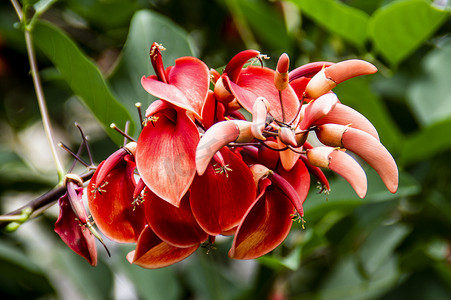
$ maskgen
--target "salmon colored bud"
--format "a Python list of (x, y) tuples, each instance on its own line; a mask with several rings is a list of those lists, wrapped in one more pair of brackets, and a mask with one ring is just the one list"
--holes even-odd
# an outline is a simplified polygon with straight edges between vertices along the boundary
[(328, 146), (335, 147), (344, 147), (342, 141), (343, 134), (347, 131), (349, 127), (341, 125), (335, 124), (325, 124), (316, 127), (315, 132), (319, 140), (324, 144)]
[(315, 99), (328, 92), (338, 84), (344, 81), (357, 76), (372, 74), (377, 72), (377, 68), (370, 63), (362, 60), (353, 59), (340, 62), (323, 69), (314, 76), (312, 78), (306, 87), (305, 96), (309, 98)]
[(287, 145), (290, 145), (294, 147), (297, 147), (297, 141), (296, 141), (294, 133), (292, 129), (287, 127), (280, 127), (278, 131), (278, 136), (281, 142), (282, 142)]
[(283, 53), (279, 58), (274, 78), (274, 83), (277, 89), (280, 91), (284, 90), (288, 85), (289, 75), (288, 76), (289, 62), (289, 58), (287, 54)]
[(372, 74), (377, 72), (377, 68), (370, 63), (362, 60), (356, 59), (352, 59), (350, 60), (342, 61), (324, 69), (325, 77), (333, 81), (337, 84), (357, 76)]
[(227, 103), (231, 102), (234, 98), (233, 94), (230, 91), (228, 84), (228, 78), (225, 76), (221, 76), (216, 82), (214, 89), (214, 93), (217, 100), (222, 103)]
[(362, 168), (352, 157), (341, 150), (325, 146), (317, 147), (307, 150), (307, 157), (309, 162), (313, 165), (318, 167), (330, 169), (341, 176), (347, 181), (349, 182), (359, 197), (364, 199), (367, 189), (367, 185), (366, 174)]
[(253, 106), (252, 113), (252, 125), (251, 130), (254, 137), (260, 140), (266, 140), (266, 138), (262, 134), (266, 126), (266, 119), (267, 115), (270, 110), (270, 105), (268, 101), (263, 97), (258, 97), (255, 102)]
[[(337, 124), (326, 124), (318, 126), (317, 135), (319, 140), (325, 144), (334, 147), (343, 147), (355, 153), (369, 164), (379, 175), (390, 192), (395, 193), (398, 186), (398, 171), (396, 163), (389, 152), (379, 141), (370, 134), (361, 130)], [(337, 145), (339, 138), (341, 145)]]
[(218, 151), (223, 147), (232, 142), (249, 142), (254, 138), (251, 131), (252, 122), (237, 120), (232, 121), (223, 121), (215, 124), (206, 131), (199, 143), (196, 150), (196, 168), (199, 175), (202, 175), (205, 171), (210, 161), (217, 151)]

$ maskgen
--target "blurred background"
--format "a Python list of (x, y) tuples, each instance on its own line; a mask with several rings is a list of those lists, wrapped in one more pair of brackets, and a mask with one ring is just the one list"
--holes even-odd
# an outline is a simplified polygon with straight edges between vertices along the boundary
[[(24, 224), (14, 232), (0, 232), (0, 298), (5, 299), (221, 299), (225, 300), (254, 299), (451, 299), (451, 78), (451, 26), (449, 1), (408, 0), (402, 1), (378, 0), (272, 0), (190, 0), (59, 0), (21, 1), (38, 17), (33, 33), (42, 83), (57, 140), (76, 150), (81, 141), (75, 122), (80, 124), (88, 136), (97, 164), (115, 150), (123, 139), (108, 126), (113, 121), (121, 127), (126, 119), (133, 119), (131, 135), (138, 136), (138, 116), (134, 103), (141, 102), (144, 108), (153, 100), (140, 86), (140, 76), (153, 74), (147, 54), (152, 41), (162, 43), (167, 50), (163, 54), (166, 67), (172, 64), (175, 58), (191, 54), (203, 60), (212, 68), (222, 68), (237, 52), (251, 48), (269, 55), (264, 65), (274, 67), (280, 54), (287, 52), (291, 60), (291, 69), (311, 61), (338, 61), (351, 58), (365, 59), (378, 67), (378, 74), (351, 79), (333, 89), (342, 102), (364, 114), (378, 129), (382, 142), (396, 159), (400, 170), (400, 185), (397, 194), (390, 194), (374, 171), (367, 167), (369, 191), (365, 199), (359, 199), (346, 182), (330, 173), (332, 191), (327, 197), (313, 188), (305, 204), (305, 229), (295, 222), (289, 238), (272, 253), (254, 261), (235, 261), (226, 257), (232, 240), (226, 238), (219, 240), (214, 251), (199, 250), (187, 260), (165, 269), (147, 270), (129, 264), (124, 257), (134, 246), (106, 242), (112, 254), (111, 258), (99, 247), (99, 265), (94, 269), (83, 259), (70, 251), (53, 230), (58, 211), (56, 206), (49, 208), (43, 215)], [(0, 212), (7, 213), (51, 189), (57, 182), (55, 168), (43, 129), (32, 81), (23, 32), (10, 1), (1, 1), (0, 10)], [(72, 164), (72, 159), (59, 148), (67, 169)]]

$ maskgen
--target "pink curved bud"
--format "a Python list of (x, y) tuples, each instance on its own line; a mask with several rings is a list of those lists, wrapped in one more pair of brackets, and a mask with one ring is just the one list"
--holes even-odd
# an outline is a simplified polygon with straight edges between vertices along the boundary
[(284, 90), (288, 85), (288, 80), (289, 58), (287, 54), (283, 53), (279, 58), (274, 78), (274, 83), (277, 89), (280, 91)]
[(340, 150), (331, 147), (321, 146), (322, 147), (317, 147), (307, 150), (307, 157), (310, 163), (318, 167), (330, 169), (341, 176), (347, 181), (348, 181), (360, 198), (364, 198), (367, 191), (367, 181), (365, 172), (362, 168), (351, 156)]
[(311, 62), (296, 68), (290, 72), (289, 73), (289, 79), (290, 83), (295, 80), (303, 77), (305, 78), (314, 76), (317, 73), (322, 69), (330, 66), (334, 64), (335, 63), (324, 61), (320, 61), (318, 62)]
[(332, 93), (328, 93), (319, 97), (315, 100), (310, 102), (305, 108), (303, 118), (298, 127), (301, 130), (307, 130), (313, 125), (321, 119), (330, 113), (335, 107), (338, 102), (338, 99), (336, 95)]
[(226, 121), (218, 122), (208, 129), (200, 140), (196, 150), (196, 168), (199, 175), (202, 175), (205, 171), (214, 154), (229, 143), (234, 142), (249, 142), (254, 138), (251, 131), (252, 122), (237, 120)]
[(346, 105), (339, 103), (337, 103), (334, 109), (327, 114), (326, 116), (315, 122), (316, 125), (320, 125), (328, 123), (331, 123), (344, 125), (364, 131), (368, 133), (378, 140), (380, 140), (376, 129), (370, 121), (364, 116), (357, 111)]
[(255, 102), (253, 106), (252, 113), (252, 125), (251, 130), (254, 137), (260, 140), (266, 140), (266, 138), (262, 134), (266, 126), (266, 119), (267, 115), (270, 110), (270, 105), (268, 101), (263, 97), (258, 97)]
[(351, 60), (342, 61), (324, 69), (325, 77), (333, 81), (337, 84), (357, 76), (366, 75), (372, 74), (377, 72), (377, 68), (372, 64), (368, 62), (362, 60), (356, 59), (349, 59)]
[(320, 134), (317, 134), (318, 138), (325, 144), (332, 144), (331, 137), (334, 135), (341, 140), (342, 147), (343, 147), (353, 152), (367, 162), (371, 167), (375, 169), (390, 192), (394, 193), (397, 191), (398, 183), (398, 169), (395, 161), (389, 152), (379, 141), (369, 134), (363, 131), (345, 126), (334, 124), (325, 124), (318, 127)]
[(322, 70), (312, 77), (306, 88), (305, 93), (306, 97), (314, 99), (328, 92), (338, 84), (344, 81), (357, 76), (372, 74), (377, 72), (377, 68), (370, 63), (362, 60), (355, 59), (351, 59), (334, 64)]

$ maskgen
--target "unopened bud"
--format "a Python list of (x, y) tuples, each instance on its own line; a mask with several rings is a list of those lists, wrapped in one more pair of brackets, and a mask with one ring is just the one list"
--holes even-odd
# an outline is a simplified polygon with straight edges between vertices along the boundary
[(279, 58), (277, 66), (276, 73), (275, 71), (274, 83), (277, 89), (280, 91), (284, 90), (288, 85), (289, 75), (288, 77), (289, 62), (289, 58), (287, 54), (283, 53)]

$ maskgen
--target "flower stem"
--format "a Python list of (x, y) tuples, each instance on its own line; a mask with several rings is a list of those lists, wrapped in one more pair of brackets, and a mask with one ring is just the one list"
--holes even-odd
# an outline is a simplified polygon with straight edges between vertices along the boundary
[(57, 168), (58, 180), (61, 182), (63, 179), (65, 173), (59, 156), (57, 152), (56, 147), (54, 140), (53, 134), (53, 130), (51, 125), (45, 98), (43, 91), (41, 82), (38, 70), (34, 47), (31, 33), (32, 27), (27, 25), (26, 17), (19, 4), (16, 0), (11, 0), (19, 19), (22, 23), (24, 27), (24, 31), (26, 47), (30, 65), (31, 73), (39, 107), (44, 128), (53, 157)]

